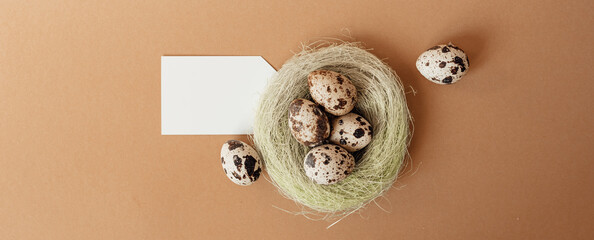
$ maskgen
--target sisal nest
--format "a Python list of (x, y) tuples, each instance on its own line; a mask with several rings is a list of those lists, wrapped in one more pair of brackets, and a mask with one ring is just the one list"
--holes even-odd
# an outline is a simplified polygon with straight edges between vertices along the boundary
[[(284, 64), (278, 72), (268, 83), (267, 87), (261, 96), (257, 109), (254, 127), (254, 142), (263, 157), (266, 169), (273, 183), (285, 197), (328, 216), (337, 216), (349, 214), (361, 208), (389, 189), (395, 180), (403, 164), (410, 138), (409, 127), (410, 117), (406, 102), (402, 85), (398, 76), (387, 64), (355, 43), (333, 43), (326, 42), (313, 46), (307, 46)], [(333, 185), (317, 185), (305, 175), (303, 163), (306, 154), (310, 148), (302, 145), (293, 138), (288, 127), (288, 105), (296, 98), (310, 98), (306, 78), (311, 71), (325, 69), (335, 71), (347, 76), (357, 88), (358, 92), (357, 104), (354, 110), (370, 122), (374, 130), (373, 140), (367, 147), (354, 154), (357, 160), (355, 169), (346, 179)]]

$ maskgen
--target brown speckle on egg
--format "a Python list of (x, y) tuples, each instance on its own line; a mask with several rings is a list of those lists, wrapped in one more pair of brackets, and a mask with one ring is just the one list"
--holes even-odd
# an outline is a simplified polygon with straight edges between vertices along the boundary
[(290, 106), (289, 108), (290, 114), (295, 115), (295, 116), (300, 114), (299, 113), (304, 102), (303, 99), (296, 99)]
[(237, 155), (235, 155), (233, 156), (234, 164), (239, 172), (240, 171), (243, 166), (241, 158)]
[(336, 105), (334, 107), (335, 110), (344, 109), (344, 107), (347, 103), (347, 101), (345, 99), (341, 98), (339, 98), (338, 101), (339, 103)]
[(228, 147), (229, 151), (231, 151), (235, 149), (243, 146), (241, 142), (236, 140), (230, 140), (226, 143), (228, 143)]
[(463, 73), (466, 69), (464, 62), (461, 57), (456, 56), (453, 61), (454, 61), (454, 63), (459, 65), (460, 67), (460, 69)]
[(457, 72), (459, 68), (457, 67), (453, 67), (450, 72), (453, 74), (457, 74)]
[(233, 172), (232, 175), (238, 180), (242, 180), (241, 176), (237, 173), (235, 172)]
[(365, 131), (361, 128), (359, 128), (355, 130), (353, 134), (354, 137), (356, 138), (360, 138), (365, 135)]
[(255, 168), (256, 164), (256, 160), (253, 156), (249, 155), (245, 155), (247, 156), (244, 156), (245, 166), (245, 168), (247, 172), (248, 176), (253, 177), (254, 173), (256, 169)]

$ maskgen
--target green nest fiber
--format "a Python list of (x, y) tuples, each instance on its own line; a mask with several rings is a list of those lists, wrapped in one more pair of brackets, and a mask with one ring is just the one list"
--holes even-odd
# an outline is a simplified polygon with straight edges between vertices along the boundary
[[(264, 160), (266, 169), (274, 185), (288, 198), (319, 212), (334, 216), (352, 212), (364, 206), (390, 188), (397, 176), (405, 158), (410, 137), (409, 125), (410, 117), (401, 82), (395, 72), (381, 60), (355, 43), (344, 43), (334, 44), (325, 42), (316, 46), (308, 46), (285, 63), (275, 76), (271, 79), (262, 95), (257, 109), (254, 127), (254, 141)], [(364, 149), (355, 154), (357, 161), (354, 171), (345, 180), (333, 185), (317, 185), (305, 175), (303, 164), (304, 158), (310, 148), (302, 145), (293, 138), (288, 127), (288, 106), (295, 98), (310, 98), (308, 90), (307, 77), (310, 72), (319, 69), (326, 69), (338, 72), (348, 77), (358, 89), (358, 101), (354, 111), (365, 117), (373, 125), (374, 135), (372, 142)]]

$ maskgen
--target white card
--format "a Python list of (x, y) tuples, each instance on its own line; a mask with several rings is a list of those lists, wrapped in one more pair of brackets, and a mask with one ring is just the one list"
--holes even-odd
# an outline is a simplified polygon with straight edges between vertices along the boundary
[(226, 134), (230, 135), (243, 134), (252, 134), (255, 109), (260, 95), (264, 89), (267, 82), (276, 71), (261, 56), (161, 56), (161, 135), (211, 135)]

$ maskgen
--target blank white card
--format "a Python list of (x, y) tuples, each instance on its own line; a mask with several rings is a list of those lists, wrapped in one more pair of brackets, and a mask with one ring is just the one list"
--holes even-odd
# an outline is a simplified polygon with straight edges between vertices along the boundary
[(252, 134), (255, 108), (260, 95), (263, 91), (267, 82), (276, 71), (261, 56), (161, 56), (161, 135), (185, 135)]

